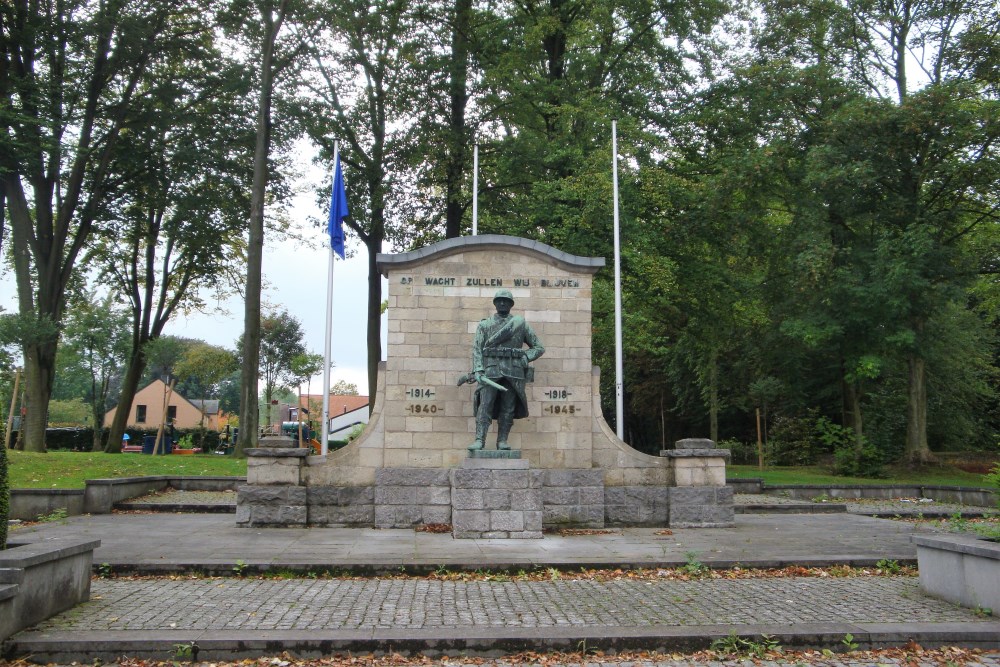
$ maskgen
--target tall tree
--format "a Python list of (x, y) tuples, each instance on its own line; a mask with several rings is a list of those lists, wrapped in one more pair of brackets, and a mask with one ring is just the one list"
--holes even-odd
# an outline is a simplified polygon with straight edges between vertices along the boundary
[[(261, 337), (259, 374), (264, 384), (263, 396), (265, 405), (270, 405), (272, 399), (277, 391), (286, 391), (293, 385), (303, 380), (302, 371), (308, 354), (304, 342), (304, 333), (300, 322), (286, 310), (265, 315), (260, 324)], [(242, 338), (238, 343), (238, 349), (244, 349)], [(247, 425), (241, 418), (240, 425)], [(245, 360), (240, 361), (245, 364)]]
[[(130, 405), (145, 371), (147, 344), (156, 340), (179, 310), (203, 308), (200, 291), (207, 288), (222, 294), (235, 289), (237, 267), (243, 262), (247, 180), (252, 129), (245, 120), (248, 112), (242, 98), (248, 84), (236, 65), (223, 59), (215, 45), (208, 40), (195, 58), (171, 60), (153, 69), (175, 85), (164, 85), (131, 117), (133, 145), (116, 153), (114, 165), (129, 185), (101, 211), (107, 221), (89, 257), (96, 260), (116, 292), (129, 304), (131, 312), (131, 349), (122, 383), (120, 402)], [(110, 428), (109, 451), (117, 451), (128, 419), (127, 411), (118, 411)]]
[(404, 195), (398, 186), (404, 181), (402, 153), (412, 109), (421, 104), (420, 70), (412, 66), (424, 57), (424, 43), (418, 36), (415, 7), (409, 0), (348, 1), (329, 6), (327, 18), (333, 36), (326, 47), (315, 51), (317, 77), (309, 83), (314, 96), (307, 128), (308, 134), (322, 149), (325, 158), (332, 159), (334, 140), (340, 141), (342, 159), (350, 168), (345, 175), (351, 214), (344, 222), (365, 246), (369, 268), (367, 312), (367, 333), (369, 393), (373, 407), (377, 388), (377, 370), (381, 357), (381, 326), (382, 298), (381, 275), (376, 266), (376, 258), (386, 240), (400, 237), (399, 225), (392, 225), (393, 218), (388, 210), (391, 205), (401, 206)]
[(101, 451), (103, 447), (102, 438), (105, 415), (112, 382), (118, 376), (127, 358), (131, 339), (130, 330), (130, 319), (126, 311), (115, 302), (112, 293), (100, 298), (95, 294), (85, 292), (71, 304), (67, 312), (66, 325), (63, 331), (64, 351), (70, 353), (76, 365), (89, 381), (85, 397), (90, 406), (90, 421), (93, 432), (93, 451)]
[[(315, 21), (308, 0), (232, 0), (225, 22), (226, 27), (242, 42), (255, 59), (256, 87), (255, 133), (245, 280), (244, 330), (242, 344), (240, 424), (254, 424), (258, 422), (257, 369), (261, 351), (261, 301), (265, 206), (269, 190), (269, 178), (273, 165), (270, 161), (274, 137), (272, 118), (275, 90), (282, 76), (290, 74), (322, 25)], [(242, 428), (234, 448), (234, 456), (242, 456), (244, 449), (254, 446), (257, 439), (257, 429)]]
[(16, 0), (0, 5), (0, 89), (2, 134), (0, 140), (0, 177), (11, 234), (20, 313), (53, 334), (23, 342), (28, 410), (25, 422), (25, 445), (28, 450), (43, 451), (47, 406), (51, 394), (58, 340), (57, 331), (66, 307), (66, 288), (80, 256), (95, 229), (100, 209), (117, 186), (111, 166), (113, 155), (126, 128), (131, 108), (165, 81), (150, 76), (153, 64), (195, 48), (204, 35), (201, 4), (187, 0), (112, 1), (78, 0), (71, 2)]

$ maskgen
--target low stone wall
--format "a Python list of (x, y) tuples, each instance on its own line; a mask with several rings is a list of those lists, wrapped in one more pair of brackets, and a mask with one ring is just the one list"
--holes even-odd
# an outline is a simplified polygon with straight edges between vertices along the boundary
[(542, 538), (543, 518), (542, 489), (544, 471), (530, 469), (527, 459), (465, 459), (460, 467), (451, 471), (453, 537), (461, 539), (496, 538), (535, 539)]
[(614, 486), (605, 488), (605, 523), (609, 526), (637, 526), (660, 527), (666, 526), (669, 518), (669, 507), (668, 486), (637, 486)]
[(115, 504), (132, 498), (167, 489), (219, 491), (234, 490), (240, 485), (246, 483), (246, 479), (239, 477), (200, 477), (147, 476), (139, 477), (87, 480), (84, 489), (12, 489), (10, 495), (10, 518), (31, 521), (57, 510), (65, 510), (68, 517), (86, 513), (95, 514), (105, 514), (111, 512)]
[[(997, 507), (998, 494), (989, 488), (910, 485), (773, 485), (763, 484), (760, 492), (769, 495), (779, 495), (795, 499), (808, 500), (824, 495), (830, 498), (855, 498), (888, 499), (904, 497), (927, 497), (936, 501), (986, 507)], [(731, 484), (734, 480), (727, 480), (727, 484)]]
[(348, 487), (319, 486), (315, 487), (307, 487), (308, 523), (312, 525), (342, 527), (367, 527), (375, 524), (374, 501), (374, 488), (370, 486)]
[(929, 594), (968, 608), (1000, 610), (1000, 543), (987, 540), (964, 534), (949, 534), (945, 535), (914, 535), (911, 539), (917, 547), (918, 570), (921, 587)]
[(9, 517), (13, 519), (32, 521), (56, 511), (63, 510), (70, 516), (78, 515), (83, 513), (85, 491), (81, 489), (11, 489), (10, 494), (10, 504)]
[(93, 552), (100, 544), (100, 540), (84, 540), (76, 538), (53, 538), (40, 542), (10, 542), (7, 549), (0, 551), (0, 641), (20, 630), (31, 626), (89, 599)]
[(594, 469), (572, 469), (568, 470), (544, 470), (542, 486), (543, 524), (546, 528), (557, 527), (604, 528), (605, 524), (605, 492), (603, 471)]
[(376, 481), (374, 491), (374, 525), (379, 528), (406, 528), (424, 524), (447, 524), (452, 522), (452, 488), (448, 469), (410, 468), (384, 468), (376, 471)]

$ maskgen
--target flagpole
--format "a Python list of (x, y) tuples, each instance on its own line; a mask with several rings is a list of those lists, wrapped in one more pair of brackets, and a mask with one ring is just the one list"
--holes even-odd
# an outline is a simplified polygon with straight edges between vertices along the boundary
[(474, 163), (473, 186), (472, 219), (472, 236), (478, 235), (478, 183), (479, 155), (478, 144), (474, 144)]
[(615, 352), (616, 374), (615, 384), (616, 404), (616, 431), (619, 439), (624, 440), (623, 395), (623, 359), (622, 324), (621, 279), (620, 237), (617, 145), (616, 120), (612, 120), (613, 185), (614, 253), (615, 269), (614, 273), (615, 317)]
[[(335, 250), (331, 239), (328, 264), (327, 298), (326, 309), (326, 324), (324, 350), (322, 408), (321, 449), (321, 455), (326, 455), (328, 451), (329, 425), (329, 401), (332, 331), (332, 300), (334, 281)], [(336, 185), (336, 167), (339, 163), (339, 142), (334, 141), (334, 188)]]

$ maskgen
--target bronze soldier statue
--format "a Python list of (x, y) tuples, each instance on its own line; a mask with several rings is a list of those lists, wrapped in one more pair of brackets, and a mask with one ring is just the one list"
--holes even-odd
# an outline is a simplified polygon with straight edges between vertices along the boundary
[(512, 293), (505, 288), (496, 292), (493, 302), (496, 308), (496, 314), (479, 322), (472, 350), (473, 373), (459, 381), (474, 381), (478, 383), (473, 402), (476, 421), (476, 434), (474, 443), (467, 448), (471, 451), (483, 449), (487, 432), (493, 419), (498, 421), (497, 450), (510, 450), (507, 440), (513, 421), (528, 416), (527, 401), (525, 389), (526, 382), (533, 381), (533, 369), (528, 364), (543, 355), (544, 348), (533, 330), (522, 317), (509, 315), (514, 303)]

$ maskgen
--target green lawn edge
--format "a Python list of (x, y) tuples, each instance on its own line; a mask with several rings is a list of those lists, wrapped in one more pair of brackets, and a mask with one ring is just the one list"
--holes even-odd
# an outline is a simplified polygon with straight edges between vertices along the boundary
[[(133, 453), (107, 454), (100, 452), (63, 452), (32, 453), (10, 450), (9, 455), (10, 488), (84, 488), (86, 480), (160, 475), (181, 476), (246, 476), (246, 460), (212, 454), (152, 456)], [(877, 479), (835, 476), (822, 466), (767, 467), (762, 471), (751, 465), (727, 465), (727, 479), (761, 478), (769, 485), (905, 485), (991, 487), (981, 474), (965, 472), (953, 467), (929, 467), (918, 470), (890, 469), (888, 477)]]
[(135, 453), (108, 454), (101, 452), (73, 452), (57, 451), (38, 453), (10, 450), (9, 457), (10, 489), (38, 489), (42, 488), (83, 489), (87, 480), (148, 476), (154, 476), (245, 477), (247, 473), (246, 459), (240, 459), (208, 453), (183, 456), (179, 455), (152, 456)]

